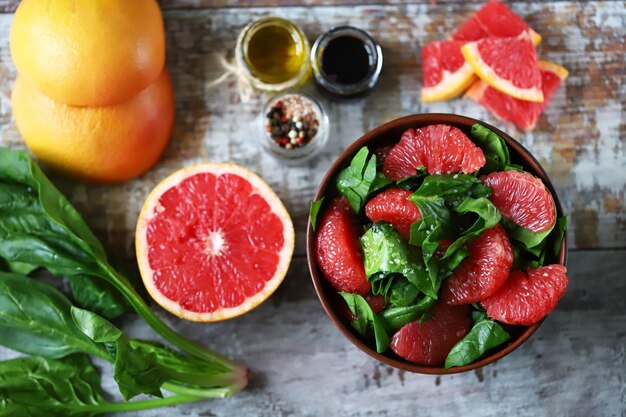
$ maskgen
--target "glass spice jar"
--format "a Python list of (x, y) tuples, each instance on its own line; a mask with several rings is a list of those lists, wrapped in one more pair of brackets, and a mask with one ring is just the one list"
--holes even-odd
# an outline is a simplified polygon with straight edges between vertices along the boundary
[(259, 117), (259, 135), (262, 148), (275, 157), (288, 161), (297, 162), (302, 162), (314, 156), (324, 147), (328, 140), (328, 115), (322, 106), (316, 99), (309, 95), (297, 92), (286, 92), (272, 97), (265, 105)]
[(310, 76), (310, 46), (306, 37), (300, 28), (288, 20), (276, 17), (265, 17), (251, 23), (244, 28), (238, 38), (235, 53), (235, 57), (237, 65), (254, 88), (264, 91), (280, 91), (288, 89), (303, 83)]

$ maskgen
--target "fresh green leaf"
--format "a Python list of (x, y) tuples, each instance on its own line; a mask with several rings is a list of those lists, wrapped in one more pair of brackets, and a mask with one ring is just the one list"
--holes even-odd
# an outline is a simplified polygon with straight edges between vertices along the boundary
[(240, 373), (243, 367), (183, 337), (171, 329), (156, 315), (137, 293), (129, 281), (110, 265), (103, 248), (77, 212), (25, 152), (0, 148), (0, 257), (11, 264), (18, 262), (45, 268), (54, 275), (72, 277), (85, 275), (108, 281), (128, 302), (147, 323), (168, 341), (185, 351), (201, 358), (221, 364), (224, 369)]
[(22, 357), (6, 361), (0, 362), (0, 407), (0, 415), (15, 417), (64, 417), (68, 416), (89, 417), (99, 413), (89, 411), (104, 403), (103, 394), (100, 387), (100, 376), (87, 357), (82, 355), (74, 355), (61, 360), (46, 359), (39, 357)]
[(368, 193), (368, 195), (377, 191), (383, 188), (392, 183), (394, 181), (390, 179), (385, 176), (381, 171), (377, 171), (376, 176), (370, 187), (370, 189)]
[(97, 415), (117, 412), (136, 411), (198, 401), (203, 398), (187, 394), (170, 396), (166, 398), (122, 403), (113, 403), (105, 401), (100, 386), (100, 374), (85, 355), (73, 355), (62, 359), (47, 359), (40, 357), (24, 357), (0, 362), (0, 415), (9, 417), (92, 417)]
[(487, 351), (502, 344), (510, 339), (510, 335), (496, 322), (487, 318), (486, 313), (479, 313), (472, 328), (467, 335), (454, 346), (448, 355), (445, 362), (445, 368), (448, 369), (455, 366), (462, 366), (470, 364), (480, 357)]
[(28, 275), (39, 267), (27, 263), (21, 262), (6, 262), (7, 266), (6, 272), (13, 272), (22, 275)]
[(407, 307), (413, 304), (417, 298), (421, 291), (413, 284), (403, 277), (399, 277), (401, 278), (394, 280), (391, 286), (391, 290), (389, 294), (389, 301), (392, 305), (400, 307)]
[(314, 230), (316, 229), (317, 219), (319, 212), (320, 209), (324, 201), (325, 197), (323, 195), (323, 197), (317, 200), (312, 202), (310, 206), (310, 220), (313, 231)]
[(0, 273), (0, 344), (10, 348), (24, 353), (52, 358), (60, 358), (75, 353), (86, 353), (95, 355), (108, 360), (108, 353), (83, 334), (75, 324), (70, 313), (71, 304), (64, 295), (57, 290), (47, 285), (20, 275), (9, 273)]
[(479, 198), (475, 198), (467, 197), (453, 210), (459, 214), (475, 213), (478, 217), (472, 226), (461, 233), (461, 234), (448, 248), (443, 258), (445, 259), (450, 257), (464, 245), (469, 240), (479, 236), (484, 231), (498, 224), (501, 220), (501, 216), (498, 210), (489, 199), (483, 197)]
[(73, 298), (78, 306), (88, 309), (108, 319), (114, 319), (122, 315), (130, 308), (127, 303), (116, 289), (108, 282), (99, 278), (95, 278), (83, 275), (77, 275), (68, 277), (69, 284)]
[(167, 372), (157, 361), (156, 355), (151, 352), (145, 352), (140, 348), (134, 348), (129, 340), (122, 331), (105, 319), (92, 312), (75, 307), (71, 307), (71, 313), (74, 321), (81, 331), (95, 342), (103, 344), (115, 359), (114, 365), (115, 371), (115, 379), (123, 396), (127, 400), (141, 393), (162, 397), (160, 388), (167, 379)]
[(357, 153), (352, 160), (349, 166), (339, 173), (337, 177), (337, 188), (341, 194), (347, 198), (354, 211), (358, 214), (365, 203), (367, 195), (369, 194), (371, 187), (376, 178), (376, 156), (372, 155), (368, 160), (369, 152), (368, 147), (363, 147)]
[(562, 244), (565, 234), (567, 228), (568, 220), (568, 216), (558, 217), (556, 221), (556, 225), (550, 237), (552, 241), (552, 251), (551, 255), (553, 256), (555, 260), (558, 259), (561, 249)]
[(378, 273), (370, 277), (369, 280), (372, 286), (372, 294), (376, 296), (381, 296), (386, 298), (392, 286), (394, 281), (399, 274), (392, 274)]
[(504, 139), (490, 130), (479, 124), (474, 124), (471, 129), (471, 136), (474, 141), (482, 150), (486, 160), (485, 166), (481, 169), (481, 173), (486, 174), (496, 171), (503, 171), (510, 163), (510, 157), (508, 147)]
[(435, 303), (437, 299), (427, 296), (425, 296), (416, 303), (410, 306), (400, 307), (393, 307), (386, 309), (379, 314), (385, 326), (390, 332), (396, 330), (409, 323), (418, 319), (420, 315), (432, 307)]
[(368, 278), (381, 273), (385, 275), (396, 273), (404, 276), (419, 289), (427, 294), (436, 296), (436, 290), (431, 285), (424, 267), (420, 260), (418, 251), (407, 243), (391, 225), (384, 223), (375, 223), (360, 239), (364, 255), (365, 274)]
[(382, 353), (390, 346), (390, 340), (382, 320), (372, 310), (368, 303), (362, 296), (355, 294), (340, 292), (339, 294), (344, 298), (353, 315), (358, 317), (350, 323), (356, 331), (363, 336), (368, 337), (373, 335), (375, 340), (377, 353)]

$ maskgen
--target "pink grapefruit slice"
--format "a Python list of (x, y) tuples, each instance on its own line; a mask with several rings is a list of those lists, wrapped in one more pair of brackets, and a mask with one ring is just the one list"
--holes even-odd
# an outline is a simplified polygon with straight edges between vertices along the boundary
[(554, 63), (543, 61), (538, 61), (542, 82), (542, 89), (544, 97), (544, 103), (539, 103), (520, 100), (509, 96), (491, 87), (482, 80), (477, 80), (464, 95), (466, 97), (478, 102), (498, 118), (506, 122), (511, 122), (524, 131), (529, 131), (534, 129), (538, 120), (544, 109), (549, 103), (553, 95), (568, 75), (568, 71), (564, 68)]
[(461, 52), (462, 42), (450, 40), (429, 43), (422, 48), (422, 70), (423, 82), (421, 94), (421, 102), (430, 102), (453, 99), (463, 93), (472, 83), (475, 79), (474, 72), (472, 68), (465, 60)]
[(136, 254), (143, 281), (151, 297), (164, 308), (179, 317), (194, 321), (219, 321), (240, 315), (256, 307), (273, 293), (282, 281), (288, 269), (294, 248), (294, 229), (289, 214), (277, 196), (263, 180), (248, 170), (233, 164), (204, 163), (179, 170), (158, 184), (148, 197), (140, 214), (136, 229)]
[(465, 42), (474, 41), (489, 37), (514, 37), (518, 36), (524, 32), (529, 32), (535, 46), (541, 42), (541, 36), (529, 27), (523, 19), (514, 13), (503, 3), (497, 0), (490, 0), (461, 26), (457, 30), (451, 37), (455, 40)]
[(492, 87), (508, 95), (521, 100), (536, 102), (543, 102), (544, 98), (541, 86), (541, 79), (536, 52), (529, 35), (525, 33), (518, 37), (502, 38), (491, 37), (468, 43), (461, 48), (463, 56), (472, 67), (476, 75)]

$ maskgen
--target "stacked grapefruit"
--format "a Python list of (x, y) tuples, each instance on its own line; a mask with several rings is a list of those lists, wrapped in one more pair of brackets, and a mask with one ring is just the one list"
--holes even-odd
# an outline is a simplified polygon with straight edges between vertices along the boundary
[(553, 310), (565, 291), (568, 281), (565, 266), (550, 263), (559, 258), (566, 219), (558, 218), (554, 199), (542, 180), (511, 161), (508, 146), (501, 137), (479, 124), (473, 126), (469, 136), (457, 127), (439, 124), (407, 129), (393, 145), (370, 152), (366, 147), (359, 150), (350, 163), (336, 178), (336, 189), (312, 205), (311, 224), (315, 226), (314, 256), (321, 273), (347, 303), (352, 315), (345, 316), (366, 340), (374, 340), (379, 354), (390, 348), (398, 356), (408, 361), (426, 365), (462, 366), (470, 364), (491, 349), (507, 342), (509, 325), (534, 325)]
[(19, 73), (12, 95), (13, 112), (19, 131), (30, 150), (43, 162), (55, 170), (79, 179), (97, 182), (114, 182), (123, 181), (142, 174), (158, 160), (169, 140), (174, 120), (174, 100), (171, 81), (165, 67), (165, 37), (162, 16), (156, 0), (93, 0), (87, 1), (23, 0), (17, 8), (11, 30), (10, 46), (13, 59)]
[(504, 4), (497, 0), (490, 0), (455, 32), (450, 39), (427, 44), (422, 49), (422, 71), (423, 75), (422, 102), (446, 100), (459, 96), (464, 92), (467, 97), (481, 104), (497, 117), (527, 131), (534, 128), (540, 115), (561, 83), (568, 75), (567, 70), (557, 64), (538, 60), (535, 47), (541, 42), (541, 37)]

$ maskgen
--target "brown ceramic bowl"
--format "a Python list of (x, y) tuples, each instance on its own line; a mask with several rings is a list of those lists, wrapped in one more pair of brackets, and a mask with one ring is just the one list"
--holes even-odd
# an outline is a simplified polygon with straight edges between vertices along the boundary
[[(363, 341), (360, 335), (354, 332), (345, 314), (340, 313), (345, 310), (345, 304), (337, 292), (322, 275), (316, 263), (314, 252), (314, 232), (311, 227), (309, 218), (307, 230), (307, 255), (310, 272), (317, 294), (327, 315), (343, 335), (366, 354), (387, 365), (410, 372), (426, 374), (449, 374), (469, 371), (479, 368), (503, 358), (521, 345), (538, 329), (542, 322), (529, 326), (506, 326), (507, 331), (511, 334), (511, 339), (507, 343), (489, 351), (478, 360), (468, 366), (454, 367), (447, 371), (441, 366), (426, 366), (409, 362), (397, 356), (389, 349), (383, 354), (377, 353), (375, 349)], [(352, 158), (360, 148), (366, 145), (371, 149), (397, 142), (403, 132), (410, 128), (417, 128), (432, 124), (448, 124), (458, 128), (468, 135), (473, 124), (479, 123), (501, 136), (509, 146), (512, 162), (522, 165), (524, 169), (541, 178), (554, 198), (558, 216), (563, 216), (563, 211), (553, 186), (539, 162), (522, 146), (506, 133), (484, 122), (464, 116), (449, 114), (418, 114), (400, 118), (382, 125), (367, 133), (348, 147), (331, 166), (322, 181), (314, 197), (314, 201), (327, 194), (328, 190), (332, 190), (334, 180), (337, 174), (348, 165)], [(557, 259), (547, 259), (547, 262), (565, 264), (567, 253), (565, 236)]]

